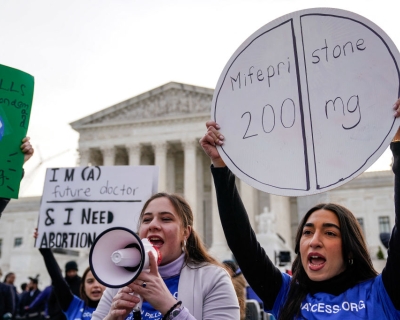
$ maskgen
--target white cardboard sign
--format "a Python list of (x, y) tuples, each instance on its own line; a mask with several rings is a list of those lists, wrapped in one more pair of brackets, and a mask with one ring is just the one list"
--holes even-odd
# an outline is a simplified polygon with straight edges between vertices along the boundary
[(239, 47), (227, 63), (218, 81), (212, 103), (212, 117), (221, 127), (221, 132), (225, 137), (224, 145), (218, 149), (222, 158), (235, 175), (254, 187), (269, 193), (288, 196), (299, 196), (323, 192), (344, 184), (363, 172), (378, 159), (388, 146), (398, 127), (393, 114), (392, 106), (399, 96), (399, 70), (400, 54), (391, 39), (377, 26), (365, 18), (354, 13), (337, 9), (316, 8), (295, 12), (276, 19), (258, 30)]
[(62, 168), (47, 168), (39, 215), (38, 230), (39, 236), (36, 241), (35, 246), (39, 248), (89, 248), (98, 234), (111, 227), (122, 226), (136, 231), (140, 212), (147, 199), (157, 192), (159, 167), (154, 166), (92, 166), (88, 167)]

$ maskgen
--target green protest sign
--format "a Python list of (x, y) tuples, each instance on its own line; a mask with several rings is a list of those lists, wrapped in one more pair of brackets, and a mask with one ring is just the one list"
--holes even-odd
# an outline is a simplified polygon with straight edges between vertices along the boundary
[(19, 70), (2, 65), (0, 65), (0, 197), (9, 198), (18, 198), (19, 188), (22, 175), (22, 168), (24, 156), (20, 149), (22, 139), (26, 136), (28, 128), (31, 111), (34, 87), (34, 80), (33, 76)]

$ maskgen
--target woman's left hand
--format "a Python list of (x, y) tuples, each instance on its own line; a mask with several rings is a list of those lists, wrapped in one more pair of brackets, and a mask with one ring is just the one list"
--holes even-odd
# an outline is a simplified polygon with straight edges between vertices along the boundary
[(400, 117), (400, 99), (398, 99), (393, 106), (394, 114), (394, 115), (396, 118)]
[(22, 141), (22, 146), (21, 144), (20, 148), (24, 154), (24, 163), (28, 161), (32, 156), (34, 152), (34, 150), (30, 142), (30, 137), (25, 137)]
[(165, 284), (163, 280), (158, 272), (158, 268), (156, 258), (150, 250), (149, 254), (150, 262), (150, 272), (142, 272), (136, 280), (128, 286), (136, 293), (141, 295), (141, 297), (152, 305), (153, 307), (164, 315), (177, 301), (172, 295)]

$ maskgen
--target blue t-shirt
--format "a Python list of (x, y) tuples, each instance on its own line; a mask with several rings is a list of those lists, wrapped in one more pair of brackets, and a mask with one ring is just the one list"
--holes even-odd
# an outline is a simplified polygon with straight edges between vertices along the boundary
[[(343, 293), (337, 296), (331, 294), (325, 293), (308, 294), (305, 299), (301, 304), (301, 317), (298, 319), (306, 319), (310, 320), (317, 319), (341, 320), (346, 319), (400, 319), (400, 311), (396, 310), (386, 291), (383, 284), (381, 274), (374, 278), (361, 283), (349, 289)], [(291, 278), (288, 274), (282, 274), (283, 278), (282, 286), (274, 304), (273, 308), (270, 312), (277, 318), (279, 309), (283, 306), (286, 300)]]
[(64, 312), (66, 315), (68, 320), (90, 320), (92, 316), (92, 314), (95, 310), (97, 308), (88, 307), (90, 306), (85, 306), (84, 301), (79, 298), (76, 296), (74, 296), (73, 299), (66, 312)]
[(262, 299), (258, 297), (258, 296), (250, 286), (247, 286), (246, 289), (246, 298), (248, 299), (252, 299), (258, 301), (259, 303), (263, 303)]
[[(142, 307), (141, 314), (142, 320), (161, 320), (163, 316), (159, 311), (154, 309), (147, 301), (144, 301)], [(178, 297), (178, 286), (179, 282), (180, 274), (177, 275), (169, 278), (163, 278), (164, 281), (166, 285), (170, 292), (174, 297), (176, 300)], [(133, 318), (133, 312), (131, 312), (126, 318), (126, 320), (132, 320)]]

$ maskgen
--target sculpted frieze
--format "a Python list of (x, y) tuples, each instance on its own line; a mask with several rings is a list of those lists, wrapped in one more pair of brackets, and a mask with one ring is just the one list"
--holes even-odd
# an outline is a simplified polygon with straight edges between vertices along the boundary
[(173, 88), (172, 89), (133, 103), (116, 111), (99, 118), (92, 120), (91, 124), (108, 122), (130, 121), (130, 120), (134, 121), (157, 118), (166, 116), (185, 115), (190, 114), (210, 112), (210, 108), (213, 95), (197, 92), (186, 91)]

